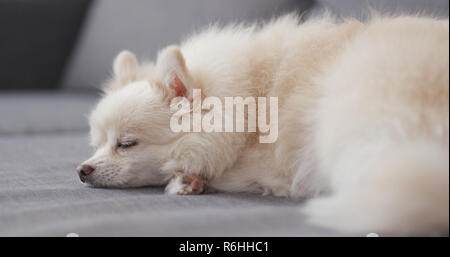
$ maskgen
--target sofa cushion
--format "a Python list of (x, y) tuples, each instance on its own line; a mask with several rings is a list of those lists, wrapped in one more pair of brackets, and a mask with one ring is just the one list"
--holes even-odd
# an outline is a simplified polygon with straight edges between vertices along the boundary
[(336, 15), (343, 17), (354, 17), (364, 19), (368, 17), (371, 9), (375, 10), (383, 14), (414, 14), (430, 15), (440, 17), (449, 17), (449, 0), (435, 0), (431, 1), (415, 0), (368, 0), (364, 1), (358, 0), (316, 0), (317, 4), (317, 9), (322, 9), (326, 8)]
[(6, 93), (0, 94), (0, 136), (5, 135), (15, 135), (35, 133), (57, 133), (75, 131), (87, 131), (88, 125), (86, 116), (94, 105), (98, 95), (94, 91), (87, 94), (56, 93), (41, 93), (31, 92), (29, 93)]
[(159, 50), (166, 45), (179, 43), (182, 38), (187, 36), (197, 29), (203, 28), (213, 22), (228, 23), (234, 21), (251, 21), (271, 18), (273, 16), (283, 13), (296, 10), (300, 12), (307, 10), (313, 5), (314, 0), (245, 0), (187, 0), (183, 1), (175, 0), (168, 0), (164, 1), (154, 0), (143, 1), (139, 0), (98, 0), (93, 3), (91, 7), (81, 35), (63, 79), (63, 87), (72, 88), (91, 88), (99, 85), (108, 75), (111, 69), (112, 60), (119, 51), (126, 49), (133, 51), (140, 57), (144, 57), (148, 59), (153, 59)]
[(0, 173), (2, 177), (0, 181), (0, 236), (65, 236), (69, 233), (76, 233), (82, 236), (261, 236), (300, 236), (337, 235), (330, 231), (309, 226), (300, 212), (302, 201), (285, 198), (247, 194), (228, 194), (218, 193), (193, 196), (166, 196), (161, 187), (150, 187), (126, 190), (90, 188), (80, 183), (75, 171), (76, 165), (93, 153), (87, 145), (87, 132), (62, 134), (47, 134), (0, 137)]

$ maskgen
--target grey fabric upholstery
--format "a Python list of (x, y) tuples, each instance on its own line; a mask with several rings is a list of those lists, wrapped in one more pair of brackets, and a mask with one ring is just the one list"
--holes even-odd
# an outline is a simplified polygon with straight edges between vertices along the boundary
[(0, 236), (64, 236), (71, 232), (84, 236), (269, 236), (329, 235), (330, 231), (312, 227), (306, 224), (304, 218), (299, 212), (302, 202), (290, 199), (244, 194), (225, 194), (221, 193), (196, 196), (168, 196), (163, 194), (163, 188), (153, 187), (134, 189), (102, 189), (86, 187), (79, 182), (75, 172), (76, 165), (91, 154), (91, 150), (87, 145), (87, 132), (81, 132), (41, 134), (0, 137)]
[(364, 19), (370, 14), (370, 9), (376, 10), (377, 12), (385, 14), (416, 14), (429, 15), (437, 17), (449, 17), (449, 0), (435, 0), (431, 1), (417, 0), (367, 0), (363, 1), (359, 0), (317, 0), (316, 9), (326, 8), (336, 15), (343, 17), (354, 17)]
[(87, 116), (90, 110), (94, 105), (98, 94), (94, 92), (87, 94), (61, 93), (42, 93), (36, 92), (34, 93), (8, 93), (0, 94), (0, 136), (29, 134), (44, 133), (72, 132), (73, 131), (85, 131), (88, 129)]

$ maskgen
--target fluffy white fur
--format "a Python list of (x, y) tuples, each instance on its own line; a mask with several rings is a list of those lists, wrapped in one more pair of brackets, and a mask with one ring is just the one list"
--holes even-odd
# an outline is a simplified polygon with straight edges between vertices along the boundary
[[(435, 235), (448, 233), (449, 211), (449, 21), (430, 18), (405, 16), (385, 18), (376, 17), (365, 23), (355, 20), (336, 21), (331, 18), (314, 19), (300, 24), (296, 15), (287, 15), (263, 25), (233, 25), (223, 28), (211, 27), (189, 38), (178, 47), (172, 46), (161, 51), (156, 62), (140, 64), (132, 53), (125, 51), (119, 54), (114, 63), (114, 76), (104, 89), (105, 94), (90, 116), (92, 145), (97, 149), (95, 155), (84, 163), (95, 167), (95, 171), (86, 178), (86, 182), (95, 186), (126, 187), (169, 184), (167, 193), (192, 192), (177, 174), (193, 174), (204, 179), (208, 188), (228, 192), (250, 192), (312, 198), (304, 209), (313, 223), (352, 233), (375, 232), (384, 235)], [(258, 133), (173, 133), (169, 128), (170, 114), (169, 101), (180, 93), (189, 98), (193, 88), (201, 88), (204, 96), (277, 96), (279, 104), (279, 138), (274, 144), (258, 144)], [(138, 143), (125, 149), (117, 146), (130, 141)]]

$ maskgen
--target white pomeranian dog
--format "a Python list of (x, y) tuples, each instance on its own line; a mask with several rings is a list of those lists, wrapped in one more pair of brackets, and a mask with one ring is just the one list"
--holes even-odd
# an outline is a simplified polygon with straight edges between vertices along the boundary
[[(123, 50), (115, 59), (113, 65), (114, 77), (104, 86), (104, 95), (90, 116), (91, 141), (96, 153), (77, 168), (81, 181), (92, 186), (125, 188), (152, 185), (166, 185), (167, 194), (199, 194), (208, 189), (226, 192), (250, 192), (311, 199), (302, 210), (314, 224), (350, 233), (378, 232), (387, 235), (448, 235), (449, 221), (449, 20), (413, 16), (373, 17), (367, 23), (351, 19), (339, 21), (329, 17), (323, 17), (300, 23), (297, 15), (287, 15), (262, 25), (232, 25), (221, 28), (213, 26), (189, 38), (178, 46), (170, 46), (162, 50), (155, 63), (140, 63), (132, 53)], [(254, 130), (249, 128), (256, 125), (250, 112), (253, 101), (244, 102), (247, 112), (242, 116), (248, 129), (244, 132), (220, 130), (225, 104), (199, 110), (188, 105), (199, 100), (210, 98), (222, 100), (228, 97), (255, 99), (277, 98), (276, 108), (271, 109), (269, 128), (262, 129), (262, 123), (269, 115), (259, 115), (263, 105), (258, 105), (258, 121)], [(188, 104), (181, 118), (202, 115), (186, 125), (190, 128), (213, 112), (216, 131), (174, 131), (172, 122), (181, 103)], [(261, 137), (268, 134), (273, 136), (268, 142), (261, 142)]]

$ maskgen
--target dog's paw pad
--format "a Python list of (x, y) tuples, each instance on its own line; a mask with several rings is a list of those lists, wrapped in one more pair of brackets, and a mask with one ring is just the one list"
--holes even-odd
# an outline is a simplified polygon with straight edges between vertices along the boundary
[(202, 178), (200, 176), (196, 175), (178, 174), (172, 179), (166, 187), (165, 191), (167, 194), (174, 195), (186, 195), (199, 194), (203, 192), (204, 190), (204, 182)]

